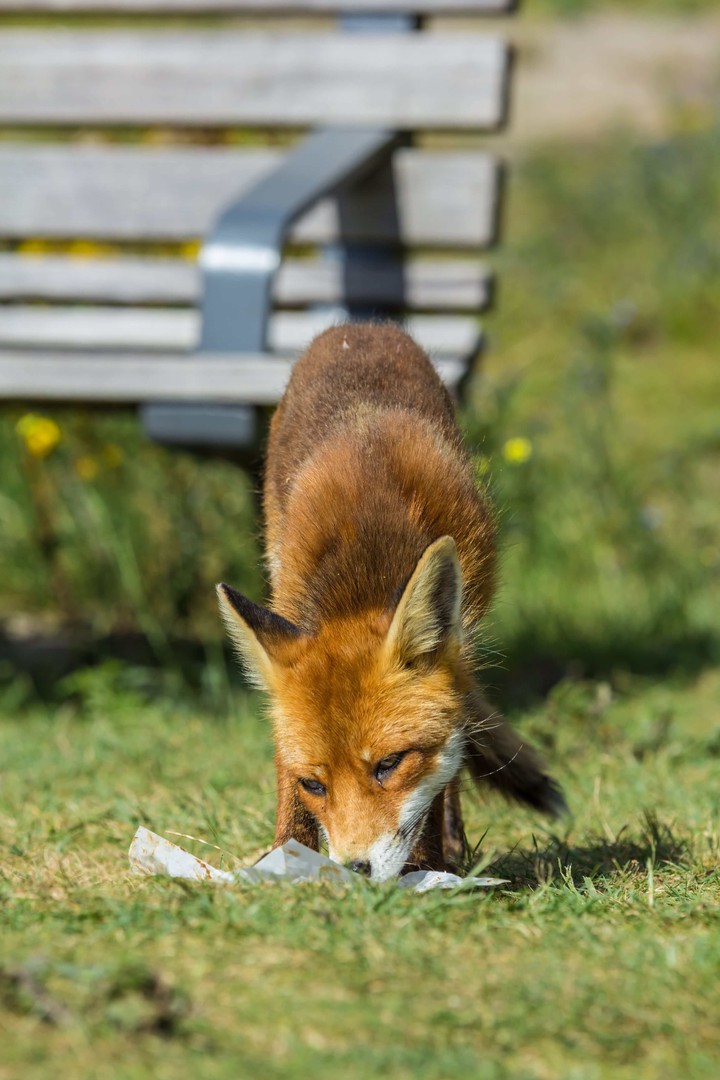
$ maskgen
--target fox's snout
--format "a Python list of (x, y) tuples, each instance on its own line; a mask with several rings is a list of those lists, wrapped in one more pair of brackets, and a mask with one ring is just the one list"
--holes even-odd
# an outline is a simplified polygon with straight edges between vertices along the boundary
[(401, 874), (404, 868), (417, 865), (418, 841), (434, 808), (441, 813), (445, 790), (460, 770), (464, 754), (463, 736), (452, 731), (440, 746), (423, 751), (414, 749), (383, 759), (397, 762), (377, 779), (377, 766), (369, 765), (363, 752), (353, 759), (339, 759), (336, 768), (327, 768), (322, 796), (302, 786), (303, 805), (316, 819), (331, 858), (376, 881), (384, 881)]
[[(376, 882), (382, 882), (398, 876), (403, 870), (410, 860), (415, 835), (406, 836), (399, 831), (383, 834), (367, 847), (363, 857), (345, 857), (343, 848), (335, 848), (328, 833), (328, 852), (331, 859), (341, 863), (354, 872), (365, 876)], [(424, 824), (424, 819), (419, 825)]]
[(404, 844), (395, 853), (391, 842), (381, 843), (380, 849), (370, 851), (367, 858), (344, 859), (331, 845), (328, 849), (330, 858), (342, 864), (355, 873), (379, 882), (388, 880), (399, 875), (408, 861), (408, 852)]

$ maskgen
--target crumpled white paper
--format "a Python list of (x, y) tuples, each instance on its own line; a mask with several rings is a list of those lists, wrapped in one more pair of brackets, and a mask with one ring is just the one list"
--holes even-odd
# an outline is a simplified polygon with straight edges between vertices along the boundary
[[(358, 881), (358, 876), (341, 865), (293, 840), (273, 850), (251, 867), (230, 872), (216, 868), (144, 827), (139, 827), (134, 836), (128, 853), (131, 866), (136, 872), (147, 875), (162, 875), (189, 880), (222, 882), (227, 884), (283, 879), (293, 881), (336, 880), (350, 883)], [(414, 871), (396, 880), (397, 887), (410, 889), (417, 894), (435, 889), (448, 889), (461, 885), (483, 888), (507, 883), (507, 879), (480, 877), (463, 878), (451, 873), (436, 871)]]

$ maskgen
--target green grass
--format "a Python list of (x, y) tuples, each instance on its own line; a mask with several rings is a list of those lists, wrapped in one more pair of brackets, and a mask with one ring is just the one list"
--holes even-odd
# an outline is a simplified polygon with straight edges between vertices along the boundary
[[(253, 703), (241, 698), (234, 716), (221, 725), (173, 702), (151, 703), (119, 687), (111, 673), (99, 669), (83, 695), (53, 713), (35, 709), (3, 723), (1, 829), (3, 1076), (44, 1077), (48, 1070), (78, 1076), (322, 1077), (384, 1073), (399, 1077), (715, 1077), (720, 1046), (715, 1004), (720, 965), (720, 796), (720, 674), (658, 686), (638, 679), (611, 693), (605, 684), (561, 683), (546, 706), (517, 717), (526, 731), (543, 737), (567, 782), (576, 820), (558, 835), (494, 798), (469, 800), (472, 837), (486, 833), (483, 848), (492, 870), (513, 880), (496, 894), (410, 897), (360, 882), (353, 888), (263, 886), (228, 890), (131, 877), (124, 856), (137, 823), (188, 834), (222, 846), (226, 867), (258, 853), (271, 833), (273, 803), (269, 737)], [(180, 840), (200, 853), (220, 862), (216, 850)]]
[[(468, 797), (470, 836), (488, 869), (512, 883), (494, 894), (407, 896), (361, 882), (351, 889), (270, 886), (214, 889), (130, 877), (125, 854), (137, 823), (202, 839), (193, 849), (231, 866), (258, 856), (272, 837), (273, 781), (269, 735), (257, 701), (234, 689), (221, 657), (211, 584), (221, 576), (258, 596), (262, 589), (250, 483), (230, 467), (161, 451), (142, 442), (131, 418), (58, 413), (61, 441), (43, 460), (26, 454), (9, 410), (0, 424), (0, 508), (1, 614), (68, 633), (143, 630), (155, 655), (155, 669), (108, 664), (41, 688), (6, 665), (0, 712), (0, 972), (1, 1078), (73, 1077), (366, 1077), (661, 1080), (717, 1077), (720, 878), (720, 394), (716, 354), (720, 323), (720, 131), (679, 131), (661, 147), (615, 139), (574, 150), (554, 146), (514, 169), (497, 313), (487, 320), (492, 346), (462, 417), (484, 481), (489, 477), (501, 514), (503, 586), (484, 638), (488, 684), (517, 727), (539, 746), (564, 784), (575, 816), (558, 830), (491, 797)], [(513, 464), (510, 439), (527, 439), (531, 457)], [(189, 664), (177, 641), (194, 640), (205, 662)]]

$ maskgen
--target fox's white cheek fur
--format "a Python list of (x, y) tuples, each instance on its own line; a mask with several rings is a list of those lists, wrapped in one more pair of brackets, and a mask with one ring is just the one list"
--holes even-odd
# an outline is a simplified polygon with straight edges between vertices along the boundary
[(384, 881), (399, 874), (407, 861), (415, 841), (423, 826), (434, 799), (456, 775), (462, 765), (464, 744), (462, 735), (456, 732), (451, 735), (438, 759), (438, 763), (434, 771), (426, 776), (406, 798), (400, 810), (397, 833), (382, 835), (372, 846), (369, 853), (372, 880)]
[(402, 870), (409, 856), (414, 840), (414, 834), (406, 838), (397, 833), (389, 833), (382, 836), (372, 844), (368, 854), (371, 868), (371, 881), (382, 882), (397, 876)]

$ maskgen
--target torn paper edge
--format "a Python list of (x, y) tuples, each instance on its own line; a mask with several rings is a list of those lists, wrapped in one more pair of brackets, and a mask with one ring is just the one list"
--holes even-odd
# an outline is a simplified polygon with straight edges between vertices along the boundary
[[(351, 883), (358, 880), (358, 876), (339, 864), (293, 840), (272, 851), (252, 867), (231, 871), (221, 870), (140, 825), (133, 838), (128, 854), (131, 866), (134, 871), (147, 876), (163, 875), (185, 880), (220, 882), (226, 884), (284, 879), (295, 881), (333, 880)], [(415, 871), (397, 879), (397, 887), (421, 893), (437, 889), (452, 889), (462, 885), (467, 888), (486, 888), (509, 883), (507, 879), (484, 877), (461, 877), (455, 874), (438, 871)]]

